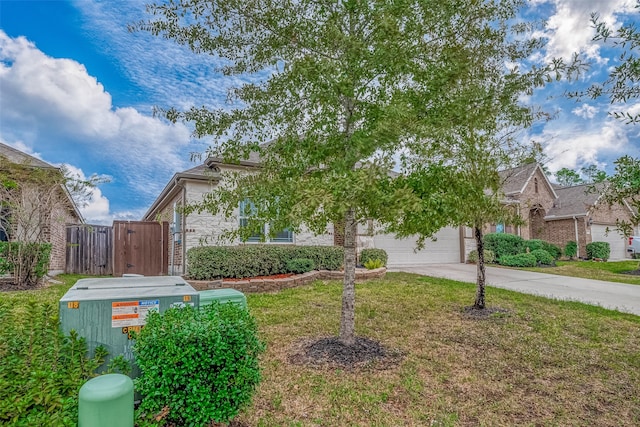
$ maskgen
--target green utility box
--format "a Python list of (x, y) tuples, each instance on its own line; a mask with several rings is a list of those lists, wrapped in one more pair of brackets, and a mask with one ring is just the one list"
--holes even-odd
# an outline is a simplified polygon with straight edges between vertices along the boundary
[(105, 365), (113, 358), (120, 355), (132, 362), (132, 377), (136, 377), (140, 372), (134, 363), (132, 332), (138, 331), (146, 324), (146, 314), (153, 310), (163, 312), (172, 307), (182, 307), (186, 305), (199, 306), (200, 294), (179, 276), (141, 276), (136, 277), (81, 279), (60, 299), (60, 318), (62, 332), (67, 336), (73, 329), (86, 340), (90, 357), (94, 354), (95, 349), (102, 344), (109, 353)]
[(241, 292), (233, 289), (218, 289), (212, 290), (200, 291), (199, 304), (201, 308), (207, 305), (211, 304), (215, 301), (222, 303), (227, 303), (231, 302), (237, 304), (244, 309), (247, 309), (247, 304), (245, 295)]

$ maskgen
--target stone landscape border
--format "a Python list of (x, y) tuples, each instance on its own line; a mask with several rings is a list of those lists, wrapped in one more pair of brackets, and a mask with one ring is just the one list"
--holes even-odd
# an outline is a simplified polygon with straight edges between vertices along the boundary
[[(344, 271), (315, 270), (310, 272), (279, 279), (249, 279), (230, 282), (221, 279), (204, 281), (200, 280), (193, 280), (185, 279), (193, 288), (199, 291), (212, 289), (231, 288), (244, 293), (271, 292), (292, 288), (308, 284), (316, 280), (342, 280), (344, 277)], [(369, 270), (363, 269), (356, 269), (356, 281), (361, 281), (384, 277), (386, 273), (387, 269), (383, 267), (376, 269)]]

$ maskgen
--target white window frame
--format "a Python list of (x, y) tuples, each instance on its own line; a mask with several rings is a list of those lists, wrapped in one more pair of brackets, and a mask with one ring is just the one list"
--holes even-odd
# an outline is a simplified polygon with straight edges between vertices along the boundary
[[(260, 243), (283, 244), (295, 244), (295, 236), (292, 230), (285, 229), (278, 234), (287, 233), (287, 237), (282, 238), (277, 235), (273, 238), (269, 238), (270, 224), (267, 223), (263, 225), (262, 232), (265, 237), (265, 241), (261, 242), (261, 235), (253, 235), (249, 237), (245, 243)], [(251, 203), (248, 199), (241, 202), (239, 206), (238, 223), (240, 227), (246, 226), (246, 222), (250, 216), (245, 215), (246, 203)], [(251, 210), (255, 212), (255, 209)]]

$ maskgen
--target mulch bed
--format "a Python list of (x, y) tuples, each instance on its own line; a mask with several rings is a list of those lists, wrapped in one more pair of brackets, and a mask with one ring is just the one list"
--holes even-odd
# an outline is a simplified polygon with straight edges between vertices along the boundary
[(398, 365), (403, 356), (400, 351), (385, 348), (380, 342), (362, 337), (356, 337), (354, 345), (346, 345), (337, 337), (326, 337), (322, 338), (306, 339), (295, 344), (289, 357), (289, 363), (317, 368), (339, 368), (351, 370), (364, 368), (383, 369), (389, 369)]
[(46, 287), (46, 282), (40, 282), (39, 284), (30, 286), (26, 285), (18, 285), (14, 283), (12, 279), (8, 279), (0, 278), (0, 292), (22, 291), (29, 290), (33, 290), (40, 289)]
[(622, 272), (622, 274), (633, 275), (640, 276), (640, 269), (635, 269), (637, 270), (625, 271), (627, 272)]
[(288, 273), (284, 274), (280, 274), (264, 276), (258, 276), (247, 278), (222, 278), (223, 282), (234, 282), (243, 281), (253, 280), (276, 279), (281, 279), (288, 278), (293, 276), (295, 275), (291, 273)]

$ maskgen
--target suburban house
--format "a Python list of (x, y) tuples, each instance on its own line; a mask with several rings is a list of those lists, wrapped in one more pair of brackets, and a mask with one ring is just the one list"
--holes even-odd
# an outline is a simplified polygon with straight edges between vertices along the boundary
[[(616, 220), (630, 220), (633, 211), (629, 205), (610, 205), (600, 200), (606, 183), (580, 185), (568, 187), (561, 187), (551, 183), (538, 163), (530, 163), (511, 169), (501, 171), (505, 203), (513, 204), (521, 217), (525, 220), (525, 224), (520, 226), (512, 226), (504, 224), (492, 224), (488, 226), (487, 232), (503, 232), (515, 234), (527, 239), (542, 239), (564, 248), (568, 241), (575, 241), (578, 245), (578, 257), (586, 257), (586, 244), (599, 241), (609, 242), (611, 249), (610, 260), (618, 260), (627, 258), (626, 239), (615, 228)], [(475, 246), (475, 242), (467, 241), (467, 247)]]
[[(172, 224), (169, 239), (169, 273), (179, 275), (185, 273), (184, 262), (188, 249), (202, 245), (240, 244), (239, 241), (219, 241), (222, 231), (240, 226), (244, 219), (241, 214), (244, 210), (239, 205), (234, 218), (226, 218), (221, 215), (214, 216), (206, 212), (180, 215), (180, 207), (201, 200), (204, 194), (209, 192), (224, 179), (225, 174), (231, 172), (249, 172), (259, 166), (259, 159), (254, 155), (236, 165), (227, 164), (218, 158), (209, 158), (202, 164), (174, 175), (143, 217), (142, 221), (167, 221)], [(362, 226), (358, 238), (359, 248), (372, 247), (385, 249), (389, 255), (388, 266), (429, 263), (457, 263), (464, 260), (461, 230), (457, 228), (442, 229), (436, 236), (437, 241), (427, 241), (424, 250), (414, 251), (415, 239), (396, 239), (394, 235), (382, 234), (373, 236), (369, 235), (367, 226)], [(328, 226), (325, 234), (319, 235), (303, 230), (299, 233), (284, 231), (265, 244), (294, 245), (342, 245), (340, 229), (336, 234), (333, 226)], [(244, 244), (256, 244), (251, 240)]]
[[(42, 212), (29, 218), (30, 224), (26, 225), (27, 221), (23, 220), (18, 224), (12, 220), (11, 207), (3, 206), (0, 215), (0, 240), (4, 241), (21, 240), (34, 241), (34, 234), (38, 235), (37, 239), (51, 243), (52, 247), (49, 269), (51, 274), (57, 274), (65, 271), (66, 241), (66, 227), (71, 224), (80, 224), (84, 221), (67, 188), (59, 183), (55, 183), (49, 199), (51, 206), (46, 212)], [(0, 173), (9, 171), (8, 166), (13, 163), (28, 168), (49, 170), (55, 173), (63, 174), (61, 170), (43, 161), (4, 144), (0, 143)], [(34, 230), (28, 237), (25, 230), (28, 226)], [(29, 210), (36, 212), (38, 208), (26, 206), (25, 212)], [(42, 207), (42, 200), (38, 200), (37, 192), (31, 199), (38, 201)], [(30, 198), (24, 197), (25, 203), (29, 203)], [(33, 221), (39, 221), (35, 225)]]
[[(606, 233), (607, 227), (613, 228), (616, 218), (626, 218), (630, 211), (627, 206), (611, 207), (603, 203), (598, 203), (599, 194), (586, 191), (588, 186), (558, 188), (551, 183), (539, 165), (532, 163), (502, 172), (505, 203), (513, 204), (525, 221), (525, 225), (513, 226), (502, 224), (489, 224), (485, 232), (503, 232), (515, 234), (527, 239), (543, 239), (563, 247), (571, 240), (578, 242), (580, 256), (585, 256), (585, 245), (592, 241), (609, 241), (612, 248), (611, 259), (622, 259), (627, 255), (623, 237), (612, 231)], [(142, 221), (168, 221), (171, 225), (168, 249), (169, 273), (179, 275), (184, 274), (186, 253), (190, 248), (205, 245), (240, 244), (240, 241), (221, 241), (222, 231), (242, 226), (244, 209), (239, 206), (234, 217), (214, 216), (206, 212), (181, 215), (179, 207), (202, 200), (203, 195), (209, 192), (223, 181), (228, 172), (248, 172), (260, 166), (257, 155), (253, 155), (238, 164), (226, 164), (219, 158), (210, 157), (202, 164), (174, 175), (143, 217)], [(388, 267), (434, 263), (455, 263), (464, 262), (469, 253), (475, 246), (472, 230), (467, 227), (448, 227), (441, 230), (434, 236), (435, 240), (426, 240), (424, 249), (415, 251), (415, 239), (410, 238), (400, 239), (391, 234), (376, 234), (372, 236), (368, 231), (371, 226), (361, 226), (358, 238), (358, 248), (382, 248), (389, 254)], [(341, 232), (330, 225), (323, 235), (315, 235), (307, 230), (297, 233), (284, 231), (265, 244), (294, 245), (342, 245)], [(243, 243), (256, 244), (257, 240)]]

